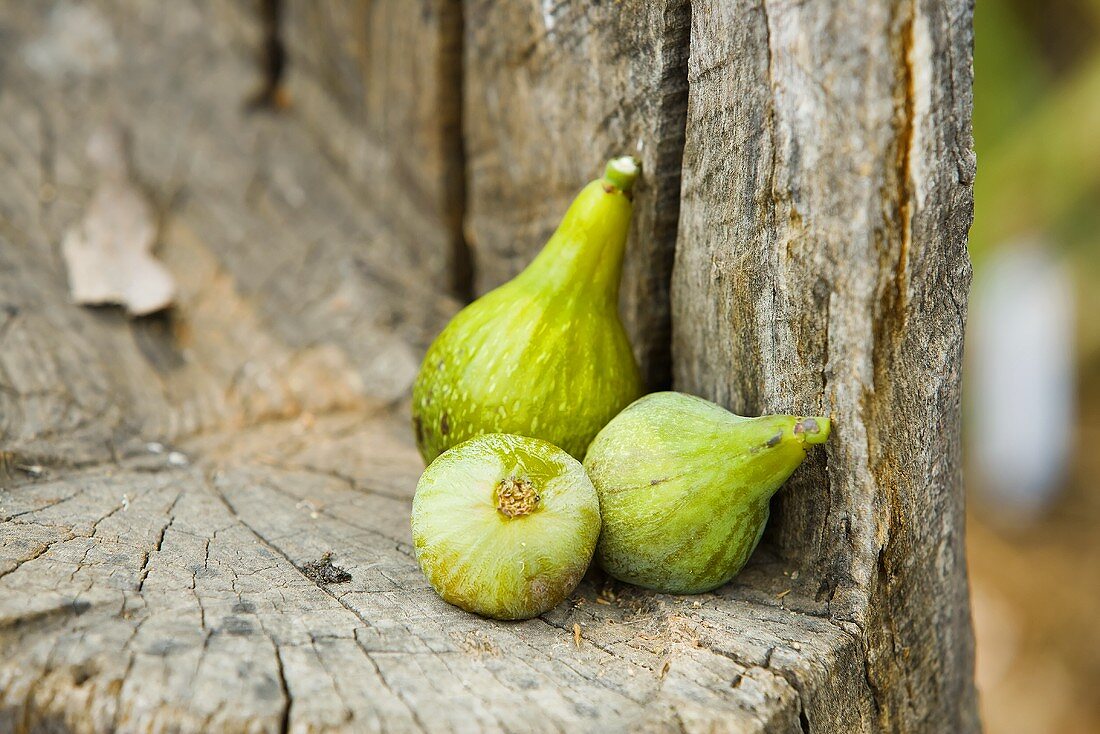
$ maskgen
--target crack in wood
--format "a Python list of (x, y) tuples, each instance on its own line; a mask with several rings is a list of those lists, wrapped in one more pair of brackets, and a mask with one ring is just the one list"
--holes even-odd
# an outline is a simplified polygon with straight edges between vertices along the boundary
[(262, 31), (262, 43), (260, 57), (261, 84), (259, 89), (248, 102), (249, 108), (279, 111), (287, 105), (286, 93), (283, 87), (283, 79), (287, 61), (286, 47), (283, 38), (283, 19), (284, 0), (259, 0), (258, 5)]
[(288, 734), (290, 727), (293, 699), (287, 682), (281, 648), (274, 640), (272, 640), (277, 664), (277, 670), (280, 689), (285, 701), (279, 721), (279, 730), (280, 734)]

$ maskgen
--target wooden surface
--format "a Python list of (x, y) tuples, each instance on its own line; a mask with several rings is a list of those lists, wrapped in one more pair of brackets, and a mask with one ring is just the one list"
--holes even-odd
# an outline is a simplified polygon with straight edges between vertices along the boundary
[[(377, 121), (369, 89), (386, 89), (389, 64), (341, 67), (347, 47), (315, 48), (328, 34), (383, 45), (388, 34), (361, 27), (363, 4), (287, 2), (289, 111), (248, 112), (261, 80), (262, 25), (239, 5), (221, 0), (25, 2), (0, 7), (0, 450), (0, 731), (930, 731), (975, 729), (956, 467), (958, 351), (967, 276), (962, 238), (969, 220), (969, 9), (921, 9), (910, 22), (875, 5), (864, 23), (830, 23), (809, 6), (694, 3), (683, 206), (674, 293), (676, 383), (745, 410), (825, 408), (837, 418), (837, 440), (783, 492), (766, 542), (743, 574), (715, 594), (678, 598), (630, 589), (592, 571), (570, 602), (527, 623), (489, 623), (443, 604), (426, 585), (411, 555), (407, 510), (420, 469), (404, 403), (422, 349), (457, 307), (437, 278), (454, 251), (455, 184), (427, 185), (453, 173), (456, 130)], [(623, 299), (635, 333), (656, 334), (667, 289), (682, 122), (686, 7), (671, 3), (592, 5), (467, 4), (464, 35), (449, 3), (372, 5), (385, 23), (423, 25), (436, 66), (412, 64), (430, 98), (447, 88), (444, 58), (465, 38), (462, 117), (470, 198), (464, 214), (483, 288), (509, 271), (541, 241), (572, 194), (626, 138), (643, 137), (647, 182), (639, 189), (632, 271)], [(130, 134), (134, 175), (159, 212), (159, 254), (180, 285), (172, 315), (130, 321), (115, 309), (70, 305), (58, 243), (92, 196), (97, 174), (84, 152), (89, 135), (106, 123)], [(369, 177), (373, 152), (356, 164), (340, 151), (391, 145), (405, 135), (442, 141), (418, 153), (427, 175), (375, 197)], [(435, 260), (395, 218), (412, 206), (446, 252)], [(575, 112), (550, 110), (556, 77), (579, 85)], [(645, 328), (628, 303), (650, 289), (655, 322)], [(352, 578), (329, 584), (310, 565), (326, 557)], [(654, 379), (661, 379), (661, 336), (641, 347)], [(538, 174), (536, 193), (504, 186)], [(835, 55), (822, 29), (855, 51)], [(543, 136), (520, 136), (524, 119)], [(421, 185), (424, 197), (394, 204)], [(493, 95), (514, 103), (506, 116)]]
[[(850, 691), (851, 731), (968, 731), (978, 729), (972, 675), (973, 647), (965, 569), (960, 455), (960, 367), (970, 270), (965, 240), (972, 213), (973, 152), (970, 128), (972, 40), (967, 2), (758, 3), (739, 1), (694, 3), (683, 194), (673, 293), (675, 381), (678, 388), (710, 397), (741, 413), (785, 412), (832, 415), (836, 435), (776, 498), (765, 544), (803, 569), (795, 588), (825, 604), (830, 621), (862, 640), (861, 685)], [(811, 722), (820, 716), (814, 701), (803, 701)], [(732, 151), (715, 142), (733, 141)]]
[(417, 260), (417, 267), (454, 294), (468, 295), (470, 287), (469, 258), (462, 229), (465, 182), (460, 128), (462, 95), (461, 60), (462, 6), (460, 0), (432, 0), (367, 2), (363, 0), (282, 0), (281, 32), (286, 52), (284, 87), (294, 112), (316, 135), (320, 150), (360, 189), (381, 221)]

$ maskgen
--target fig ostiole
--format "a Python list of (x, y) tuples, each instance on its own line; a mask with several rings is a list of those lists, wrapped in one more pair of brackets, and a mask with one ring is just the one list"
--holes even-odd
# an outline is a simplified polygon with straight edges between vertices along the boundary
[(617, 310), (624, 251), (632, 212), (631, 190), (640, 168), (634, 158), (620, 157), (608, 163), (603, 177), (588, 184), (575, 198), (559, 226), (537, 257), (515, 278), (477, 300), (458, 313), (428, 349), (413, 388), (413, 423), (420, 452), (428, 463), (449, 448), (484, 433), (518, 434), (547, 440), (581, 460), (591, 439), (613, 416), (642, 393), (641, 376)]
[(505, 620), (532, 618), (557, 606), (576, 588), (591, 561), (601, 526), (597, 493), (581, 464), (562, 449), (536, 438), (487, 433), (449, 449), (430, 464), (419, 480), (414, 498), (411, 518), (416, 559), (432, 587), (445, 601), (475, 614)]
[(589, 447), (583, 464), (599, 494), (603, 526), (595, 555), (603, 569), (619, 580), (666, 593), (703, 593), (723, 585), (742, 569), (758, 543), (768, 518), (770, 498), (801, 464), (811, 446), (827, 440), (831, 426), (828, 418), (779, 415), (745, 418), (701, 398), (673, 392), (649, 394), (628, 406), (600, 431)]

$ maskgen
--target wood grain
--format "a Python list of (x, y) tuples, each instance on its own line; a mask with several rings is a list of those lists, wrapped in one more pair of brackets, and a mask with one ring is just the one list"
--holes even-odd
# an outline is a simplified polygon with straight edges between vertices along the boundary
[[(0, 129), (6, 184), (0, 197), (5, 245), (0, 251), (0, 287), (6, 314), (0, 358), (6, 388), (0, 392), (4, 448), (31, 458), (76, 464), (113, 455), (120, 444), (150, 436), (172, 439), (217, 426), (403, 398), (416, 372), (420, 350), (454, 311), (454, 304), (439, 294), (336, 168), (317, 155), (310, 135), (299, 126), (245, 108), (257, 78), (249, 57), (218, 53), (200, 39), (206, 6), (186, 3), (158, 17), (139, 2), (103, 4), (86, 9), (119, 49), (112, 66), (99, 72), (37, 72), (24, 62), (34, 48), (65, 47), (65, 21), (57, 21), (58, 12), (21, 3), (5, 8), (4, 27), (24, 33), (5, 45), (5, 74), (0, 105), (7, 123)], [(148, 190), (160, 217), (158, 257), (169, 266), (180, 288), (177, 310), (157, 317), (130, 321), (115, 309), (79, 309), (70, 305), (59, 250), (63, 234), (80, 216), (94, 192), (97, 172), (83, 151), (90, 134), (115, 120), (127, 130), (138, 184)], [(128, 12), (144, 22), (122, 22)]]
[[(844, 2), (831, 4), (718, 0), (693, 4), (688, 125), (681, 215), (673, 291), (675, 381), (678, 388), (710, 397), (741, 413), (787, 412), (832, 415), (836, 429), (826, 454), (813, 459), (778, 497), (765, 544), (804, 569), (797, 586), (827, 605), (829, 618), (856, 631), (864, 649), (865, 712), (859, 731), (976, 731), (973, 652), (966, 581), (959, 451), (961, 353), (970, 271), (965, 238), (972, 216), (971, 55), (970, 5), (966, 2)], [(805, 713), (812, 723), (822, 714), (806, 700)]]
[(445, 283), (450, 294), (466, 297), (470, 291), (469, 256), (463, 234), (465, 183), (461, 130), (462, 72), (462, 3), (458, 0), (321, 0), (284, 0), (281, 26), (287, 57), (284, 85), (295, 116), (301, 118), (317, 137), (320, 150), (333, 160), (362, 191), (367, 205), (415, 257), (418, 268), (434, 283)]
[[(162, 725), (187, 731), (324, 728), (359, 731), (521, 730), (675, 730), (683, 720), (692, 730), (783, 731), (790, 724), (795, 696), (778, 670), (815, 668), (818, 656), (851, 647), (853, 641), (828, 621), (754, 603), (736, 590), (696, 598), (655, 596), (591, 577), (568, 604), (527, 623), (489, 623), (444, 604), (427, 586), (413, 559), (407, 519), (411, 491), (421, 465), (404, 427), (383, 414), (352, 413), (268, 425), (236, 435), (209, 434), (179, 447), (198, 460), (190, 467), (171, 467), (152, 454), (18, 487), (3, 493), (5, 565), (0, 566), (1, 727), (18, 729), (21, 720), (40, 728), (53, 720), (74, 731), (135, 730)], [(351, 582), (317, 586), (300, 569), (328, 553), (352, 578)], [(574, 643), (573, 624), (581, 624), (581, 644)]]

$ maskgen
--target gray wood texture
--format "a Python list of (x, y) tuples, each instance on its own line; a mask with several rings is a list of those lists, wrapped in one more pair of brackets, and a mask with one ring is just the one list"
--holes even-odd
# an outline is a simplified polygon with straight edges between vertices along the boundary
[(484, 292), (511, 278), (531, 260), (553, 232), (573, 197), (585, 183), (601, 175), (608, 158), (629, 153), (642, 160), (644, 175), (635, 191), (635, 214), (624, 267), (620, 307), (646, 382), (655, 389), (669, 382), (669, 285), (674, 252), (686, 105), (687, 38), (690, 15), (687, 0), (632, 0), (602, 3), (474, 0), (466, 3), (464, 124), (468, 177), (467, 237), (473, 254), (477, 293)]
[[(960, 366), (970, 269), (966, 248), (975, 166), (971, 133), (971, 5), (965, 1), (799, 3), (725, 0), (693, 3), (689, 105), (682, 205), (673, 291), (675, 385), (717, 400), (740, 413), (825, 413), (834, 417), (835, 437), (775, 500), (766, 545), (803, 569), (796, 587), (826, 605), (828, 618), (860, 641), (863, 686), (850, 692), (861, 731), (968, 731), (977, 729), (972, 672), (973, 647), (966, 580), (960, 464)], [(812, 702), (804, 702), (811, 723), (819, 716)]]
[(322, 151), (347, 173), (348, 179), (361, 188), (377, 216), (417, 259), (418, 267), (457, 296), (468, 294), (470, 274), (462, 223), (465, 183), (460, 128), (462, 67), (461, 50), (462, 6), (460, 0), (282, 0), (281, 30), (286, 54), (284, 84), (293, 112), (316, 134)]
[[(288, 111), (252, 112), (264, 31), (248, 7), (225, 0), (0, 3), (0, 581), (0, 731), (353, 731), (939, 732), (976, 730), (958, 476), (958, 373), (968, 271), (964, 244), (970, 213), (970, 8), (963, 3), (880, 4), (692, 3), (689, 68), (687, 6), (670, 2), (524, 3), (438, 2), (285, 3)], [(598, 172), (600, 160), (641, 139), (645, 166), (623, 306), (652, 380), (668, 379), (669, 284), (671, 279), (675, 383), (743, 411), (826, 410), (836, 418), (836, 438), (780, 495), (765, 543), (736, 581), (712, 594), (681, 598), (636, 590), (591, 572), (569, 603), (522, 624), (484, 621), (445, 605), (427, 586), (412, 557), (407, 513), (421, 464), (412, 441), (405, 399), (422, 350), (455, 310), (462, 242), (454, 233), (463, 211), (484, 289), (515, 271), (541, 244), (575, 190)], [(59, 245), (94, 194), (98, 173), (84, 151), (89, 136), (106, 123), (129, 134), (133, 175), (159, 212), (158, 254), (180, 287), (172, 313), (131, 321), (117, 309), (71, 305)], [(685, 179), (674, 275), (670, 273), (682, 150)], [(455, 56), (465, 42), (462, 105), (457, 98)], [(392, 64), (412, 49), (419, 54), (401, 77)], [(318, 576), (316, 563), (327, 557), (344, 575)], [(456, 170), (470, 181), (466, 209)]]

